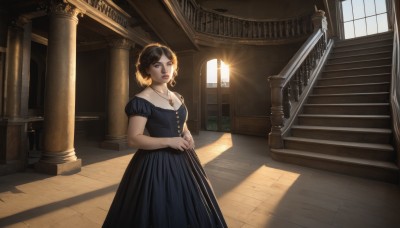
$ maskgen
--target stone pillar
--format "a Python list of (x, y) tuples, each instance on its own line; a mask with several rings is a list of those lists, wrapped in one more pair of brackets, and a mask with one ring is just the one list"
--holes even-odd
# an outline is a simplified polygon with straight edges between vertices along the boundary
[(81, 168), (81, 159), (77, 159), (74, 146), (75, 116), (76, 70), (76, 40), (78, 19), (77, 17), (80, 12), (77, 8), (70, 4), (57, 0), (51, 2), (49, 6), (49, 28), (46, 83), (45, 90), (43, 143), (42, 156), (36, 166), (37, 171), (53, 175), (75, 172), (79, 172)]
[(23, 29), (19, 26), (15, 24), (10, 26), (8, 31), (6, 64), (5, 81), (5, 88), (4, 111), (4, 117), (8, 119), (15, 119), (20, 116), (21, 104), (21, 91), (22, 79), (21, 74), (22, 70), (23, 44)]
[(24, 42), (24, 25), (30, 22), (23, 18), (19, 18), (12, 21), (11, 25), (8, 27), (7, 38), (7, 46), (4, 79), (4, 90), (2, 95), (3, 105), (3, 113), (0, 123), (0, 139), (2, 142), (0, 148), (0, 163), (3, 164), (0, 169), (0, 175), (14, 172), (24, 170), (27, 164), (27, 142), (25, 122), (21, 117), (21, 105), (22, 83), (22, 70), (23, 62)]
[(127, 123), (127, 117), (125, 113), (125, 106), (129, 98), (129, 51), (132, 46), (131, 42), (125, 39), (115, 39), (110, 41), (110, 60), (107, 86), (108, 88), (107, 115), (107, 130), (105, 140), (101, 143), (101, 147), (109, 149), (118, 150), (126, 149), (127, 147), (126, 137)]
[(23, 28), (24, 32), (23, 39), (23, 53), (22, 51), (23, 56), (21, 74), (21, 80), (22, 78), (21, 87), (21, 109), (20, 113), (23, 118), (27, 117), (28, 115), (29, 92), (30, 70), (31, 52), (31, 48), (32, 36), (31, 38), (32, 30), (32, 21), (28, 20), (27, 19), (25, 24)]
[(7, 39), (8, 33), (9, 17), (8, 12), (4, 9), (0, 9), (0, 99), (0, 116), (2, 117), (4, 113), (3, 112), (3, 104), (4, 92), (4, 88), (3, 84), (5, 80), (5, 74), (4, 76), (5, 70), (5, 62), (7, 47)]

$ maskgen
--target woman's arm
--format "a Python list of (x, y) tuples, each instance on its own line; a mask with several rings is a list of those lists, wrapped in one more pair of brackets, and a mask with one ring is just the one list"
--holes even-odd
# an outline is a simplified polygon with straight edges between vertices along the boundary
[(183, 151), (190, 148), (190, 143), (181, 137), (161, 138), (147, 136), (143, 134), (147, 120), (147, 118), (142, 116), (129, 116), (129, 121), (127, 133), (128, 146), (131, 147), (148, 150), (164, 148), (169, 147)]

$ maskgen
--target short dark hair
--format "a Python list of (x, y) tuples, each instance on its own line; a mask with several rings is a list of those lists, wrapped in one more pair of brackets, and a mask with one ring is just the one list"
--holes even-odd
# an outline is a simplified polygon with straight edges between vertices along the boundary
[(176, 85), (175, 78), (177, 75), (177, 68), (178, 62), (176, 54), (168, 47), (164, 45), (157, 43), (153, 43), (146, 45), (140, 53), (138, 59), (136, 63), (136, 79), (140, 86), (148, 86), (152, 84), (151, 76), (147, 73), (147, 69), (161, 58), (162, 55), (164, 55), (170, 60), (171, 60), (175, 68), (172, 79), (168, 82), (172, 86)]

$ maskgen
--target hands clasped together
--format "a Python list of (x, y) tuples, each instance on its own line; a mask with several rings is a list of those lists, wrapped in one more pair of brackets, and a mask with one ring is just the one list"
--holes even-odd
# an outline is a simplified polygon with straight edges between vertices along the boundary
[(170, 147), (178, 150), (183, 151), (194, 148), (194, 141), (192, 135), (189, 133), (187, 133), (182, 136), (184, 137), (176, 137), (170, 138)]

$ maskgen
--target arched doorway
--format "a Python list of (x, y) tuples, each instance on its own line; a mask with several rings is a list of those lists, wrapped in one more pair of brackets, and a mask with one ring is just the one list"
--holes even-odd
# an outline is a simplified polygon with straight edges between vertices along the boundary
[(203, 93), (204, 97), (203, 101), (204, 119), (203, 117), (205, 130), (214, 131), (222, 131), (229, 132), (231, 129), (231, 110), (230, 87), (230, 75), (229, 66), (220, 59), (212, 59), (207, 62), (205, 71), (206, 75), (205, 79), (205, 83), (203, 83)]

